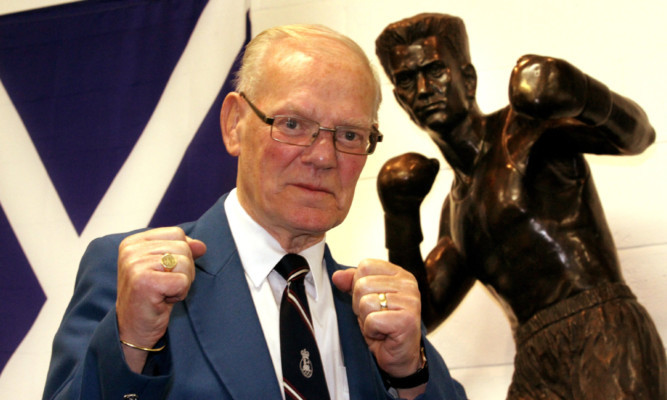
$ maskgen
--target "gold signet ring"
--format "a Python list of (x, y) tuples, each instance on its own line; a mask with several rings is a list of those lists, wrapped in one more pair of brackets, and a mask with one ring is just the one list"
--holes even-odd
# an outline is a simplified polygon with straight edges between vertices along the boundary
[(169, 253), (165, 253), (162, 257), (161, 260), (161, 264), (166, 272), (170, 272), (171, 270), (175, 268), (178, 262), (175, 256)]
[(388, 309), (387, 298), (385, 293), (379, 293), (378, 296), (379, 301), (381, 310), (386, 310)]

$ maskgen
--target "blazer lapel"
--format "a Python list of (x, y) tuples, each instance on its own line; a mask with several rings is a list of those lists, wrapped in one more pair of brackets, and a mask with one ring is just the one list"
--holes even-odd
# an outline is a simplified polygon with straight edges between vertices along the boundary
[[(193, 328), (203, 350), (225, 389), (236, 399), (281, 398), (282, 389), (278, 383), (267, 346), (223, 207), (225, 195), (193, 225), (183, 227), (189, 236), (204, 241), (207, 245), (207, 253), (196, 261), (197, 269), (196, 278), (184, 303)], [(332, 286), (341, 343), (351, 399), (385, 399), (385, 390), (373, 359), (359, 328), (357, 319), (352, 310), (351, 297)], [(326, 264), (329, 276), (342, 267), (334, 261), (327, 246), (325, 253)], [(257, 368), (241, 368), (248, 365), (260, 366)]]
[(185, 304), (193, 328), (202, 348), (226, 389), (235, 398), (241, 399), (264, 398), (281, 398), (281, 392), (257, 314), (222, 205), (226, 196), (224, 196), (200, 219), (189, 233), (191, 237), (204, 241), (207, 245), (207, 253), (196, 261), (197, 273)]
[[(351, 399), (385, 399), (385, 390), (377, 368), (359, 327), (357, 317), (353, 312), (351, 296), (338, 290), (332, 283), (332, 288), (338, 323), (340, 340), (345, 364), (350, 396)], [(327, 268), (330, 278), (334, 271), (343, 268), (334, 261), (327, 245), (325, 256)]]

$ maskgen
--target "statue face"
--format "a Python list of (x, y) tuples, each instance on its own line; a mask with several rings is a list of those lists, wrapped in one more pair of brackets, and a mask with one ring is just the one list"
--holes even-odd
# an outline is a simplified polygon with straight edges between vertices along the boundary
[(443, 40), (432, 35), (408, 45), (395, 46), (390, 56), (390, 66), (394, 84), (394, 93), (401, 106), (410, 114), (411, 118), (423, 128), (440, 133), (453, 128), (467, 116), (471, 103), (466, 95), (465, 84), (460, 65), (450, 53)]

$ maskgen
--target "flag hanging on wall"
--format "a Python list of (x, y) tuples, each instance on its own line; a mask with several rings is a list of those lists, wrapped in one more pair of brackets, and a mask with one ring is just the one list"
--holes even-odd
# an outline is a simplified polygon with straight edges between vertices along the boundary
[(52, 338), (72, 292), (78, 261), (89, 240), (105, 234), (148, 226), (168, 226), (198, 218), (222, 194), (234, 186), (237, 162), (224, 149), (219, 128), (219, 112), (224, 95), (232, 89), (232, 81), (244, 45), (250, 38), (249, 6), (242, 1), (168, 0), (81, 1), (0, 17), (0, 256), (0, 338), (0, 398), (7, 394), (36, 393), (40, 390), (11, 387), (14, 377), (35, 374), (40, 385), (45, 377)]

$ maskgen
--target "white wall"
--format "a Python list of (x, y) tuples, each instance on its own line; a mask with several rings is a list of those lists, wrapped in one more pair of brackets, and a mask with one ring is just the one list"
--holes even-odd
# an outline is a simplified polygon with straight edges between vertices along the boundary
[[(507, 104), (507, 79), (516, 59), (527, 52), (564, 58), (605, 83), (613, 90), (634, 99), (644, 108), (658, 133), (657, 143), (642, 155), (633, 157), (590, 157), (595, 180), (618, 248), (626, 279), (653, 317), (663, 339), (667, 340), (667, 309), (663, 305), (667, 297), (667, 274), (662, 263), (667, 256), (667, 214), (662, 207), (667, 201), (667, 189), (664, 181), (667, 168), (667, 114), (665, 108), (667, 57), (664, 53), (667, 37), (664, 17), (667, 13), (667, 3), (663, 0), (637, 0), (633, 2), (612, 0), (562, 0), (502, 1), (482, 0), (440, 1), (358, 0), (250, 0), (254, 34), (269, 26), (296, 22), (323, 23), (357, 40), (374, 61), (374, 40), (386, 25), (397, 20), (425, 11), (450, 13), (462, 17), (467, 25), (473, 62), (479, 75), (478, 101), (484, 112), (490, 112)], [(439, 210), (451, 182), (451, 174), (437, 150), (424, 133), (414, 126), (394, 101), (389, 82), (383, 77), (383, 93), (385, 100), (381, 108), (380, 124), (386, 140), (370, 158), (358, 187), (355, 203), (347, 222), (329, 234), (328, 239), (339, 261), (352, 265), (367, 257), (386, 258), (381, 208), (375, 190), (375, 179), (380, 166), (389, 158), (407, 151), (415, 151), (440, 159), (442, 168), (433, 190), (421, 209), (425, 238), (422, 249), (425, 254), (435, 243)], [(480, 287), (475, 287), (452, 317), (432, 334), (431, 338), (445, 358), (454, 376), (465, 385), (470, 398), (478, 400), (504, 399), (511, 375), (514, 346), (508, 324), (501, 310)], [(55, 0), (5, 0), (0, 3), (0, 14), (62, 2)], [(25, 377), (25, 386), (39, 386), (44, 377)], [(0, 398), (8, 398), (17, 393), (0, 393)], [(36, 357), (37, 362), (43, 362), (44, 357)]]

